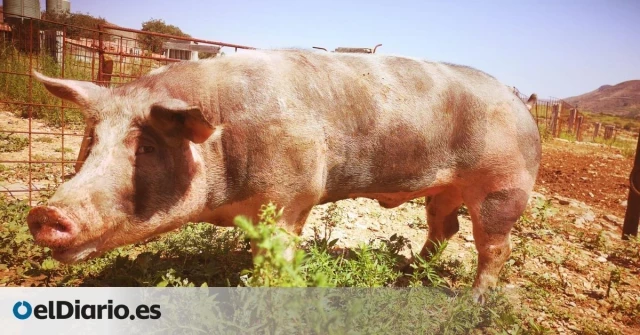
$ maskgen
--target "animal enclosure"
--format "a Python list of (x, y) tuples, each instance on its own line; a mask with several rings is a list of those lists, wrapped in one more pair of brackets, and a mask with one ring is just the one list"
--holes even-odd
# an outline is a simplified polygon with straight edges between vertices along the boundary
[[(53, 77), (92, 82), (103, 86), (112, 87), (128, 82), (164, 65), (185, 60), (197, 59), (200, 52), (215, 56), (222, 50), (253, 49), (247, 46), (142, 31), (114, 26), (99, 26), (93, 29), (61, 24), (51, 21), (11, 15), (4, 30), (0, 32), (0, 100), (3, 112), (22, 117), (0, 126), (0, 143), (4, 144), (0, 152), (0, 164), (13, 173), (0, 180), (0, 193), (16, 199), (27, 199), (31, 205), (45, 198), (61, 183), (75, 173), (86, 157), (92, 138), (91, 128), (85, 124), (78, 107), (65, 102), (49, 94), (31, 75), (34, 70)], [(149, 50), (149, 41), (160, 41), (164, 47), (162, 55)]]

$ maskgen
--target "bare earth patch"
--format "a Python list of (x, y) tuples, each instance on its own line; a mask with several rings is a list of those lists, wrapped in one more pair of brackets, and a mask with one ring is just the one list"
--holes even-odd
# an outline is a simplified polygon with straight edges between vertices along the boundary
[(537, 183), (538, 188), (551, 194), (558, 194), (580, 200), (592, 206), (608, 211), (619, 216), (624, 216), (625, 208), (624, 203), (627, 199), (629, 183), (629, 177), (633, 164), (633, 159), (628, 159), (621, 155), (619, 150), (614, 147), (610, 148), (602, 145), (582, 144), (555, 140), (545, 143), (542, 155), (542, 164)]

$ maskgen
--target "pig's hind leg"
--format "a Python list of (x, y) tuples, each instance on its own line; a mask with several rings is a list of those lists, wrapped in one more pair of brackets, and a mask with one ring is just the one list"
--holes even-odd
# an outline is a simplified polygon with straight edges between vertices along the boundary
[(493, 179), (500, 181), (495, 183), (486, 183), (482, 186), (478, 185), (465, 189), (463, 196), (464, 201), (468, 208), (473, 225), (473, 234), (478, 254), (478, 268), (473, 287), (474, 298), (479, 302), (483, 302), (489, 289), (495, 287), (498, 281), (499, 272), (510, 255), (511, 251), (510, 240), (510, 232), (513, 226), (525, 210), (533, 184), (528, 178), (507, 178)]
[(461, 193), (457, 188), (452, 186), (435, 195), (431, 196), (427, 198), (426, 211), (427, 216), (428, 232), (427, 239), (419, 255), (424, 259), (428, 259), (437, 249), (438, 245), (452, 237), (459, 230), (458, 211), (462, 203), (462, 197)]

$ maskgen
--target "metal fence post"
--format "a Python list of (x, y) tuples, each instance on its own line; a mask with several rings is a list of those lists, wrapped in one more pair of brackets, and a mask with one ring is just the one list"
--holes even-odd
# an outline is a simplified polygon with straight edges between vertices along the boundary
[(98, 66), (98, 74), (97, 79), (98, 85), (102, 85), (102, 72), (104, 61), (103, 39), (103, 27), (104, 26), (100, 25), (98, 27), (99, 31), (98, 36), (98, 61), (99, 59)]
[(639, 137), (636, 149), (634, 164), (633, 168), (630, 174), (629, 183), (629, 191), (625, 216), (625, 218), (622, 230), (622, 239), (627, 240), (631, 236), (636, 237), (638, 234), (638, 228), (640, 220), (640, 193), (638, 189), (640, 185), (640, 137)]

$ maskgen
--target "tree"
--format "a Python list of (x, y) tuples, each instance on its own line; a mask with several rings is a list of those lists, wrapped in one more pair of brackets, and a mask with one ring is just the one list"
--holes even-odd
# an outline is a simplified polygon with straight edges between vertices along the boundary
[[(55, 22), (61, 24), (67, 25), (66, 33), (69, 38), (77, 39), (82, 37), (87, 38), (95, 38), (97, 33), (86, 29), (98, 30), (98, 25), (104, 24), (108, 23), (103, 17), (95, 17), (89, 14), (63, 12), (59, 13), (43, 12), (42, 17), (43, 19)], [(42, 30), (53, 29), (60, 30), (63, 28), (59, 25), (48, 23), (43, 23)]]
[[(185, 33), (177, 26), (167, 24), (161, 19), (155, 19), (151, 18), (151, 19), (142, 23), (142, 31), (161, 33), (181, 37), (191, 37), (190, 35)], [(168, 40), (167, 38), (144, 34), (139, 38), (144, 48), (158, 54), (162, 53), (162, 44)]]
[(200, 59), (204, 59), (211, 58), (216, 56), (216, 54), (205, 52), (199, 52), (198, 54), (198, 58)]

